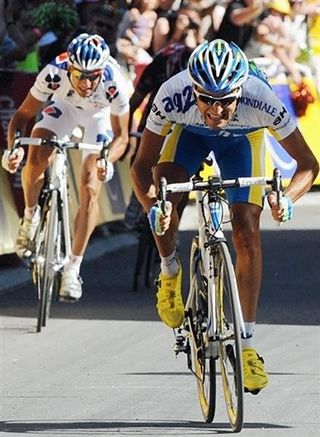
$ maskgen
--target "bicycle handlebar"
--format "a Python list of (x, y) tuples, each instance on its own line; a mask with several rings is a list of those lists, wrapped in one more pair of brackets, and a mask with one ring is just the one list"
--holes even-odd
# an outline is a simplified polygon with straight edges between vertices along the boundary
[(67, 139), (64, 140), (54, 139), (55, 138), (49, 139), (30, 137), (18, 137), (14, 139), (14, 145), (13, 149), (24, 145), (41, 146), (46, 146), (54, 148), (61, 150), (66, 149), (73, 149), (91, 151), (99, 152), (102, 150), (107, 148), (106, 144), (99, 145), (79, 142), (74, 142)]
[(178, 193), (196, 191), (216, 191), (225, 188), (237, 188), (248, 187), (254, 185), (271, 185), (272, 190), (276, 192), (278, 205), (280, 205), (282, 190), (281, 174), (279, 169), (275, 168), (274, 170), (272, 179), (263, 176), (261, 177), (240, 177), (235, 179), (225, 180), (218, 177), (212, 177), (207, 180), (203, 180), (195, 179), (187, 182), (167, 184), (167, 181), (165, 177), (160, 177), (160, 192), (161, 206), (165, 204), (167, 193)]

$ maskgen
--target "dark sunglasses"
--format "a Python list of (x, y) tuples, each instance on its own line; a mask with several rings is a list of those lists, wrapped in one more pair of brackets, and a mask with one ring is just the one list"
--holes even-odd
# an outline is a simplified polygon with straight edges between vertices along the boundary
[(228, 97), (215, 98), (210, 96), (206, 94), (199, 93), (198, 91), (194, 90), (194, 94), (196, 98), (205, 104), (209, 106), (212, 106), (217, 103), (224, 108), (230, 105), (237, 100), (238, 96), (237, 95)]
[(101, 72), (90, 73), (86, 73), (75, 69), (74, 68), (70, 74), (78, 80), (90, 80), (88, 81), (93, 82), (95, 81), (99, 78), (101, 77)]

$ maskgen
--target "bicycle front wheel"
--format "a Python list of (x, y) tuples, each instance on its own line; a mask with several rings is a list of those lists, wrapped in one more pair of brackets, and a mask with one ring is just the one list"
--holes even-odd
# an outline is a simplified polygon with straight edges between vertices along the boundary
[(219, 353), (221, 373), (225, 401), (230, 423), (234, 432), (241, 431), (243, 424), (243, 392), (242, 353), (241, 342), (240, 319), (240, 312), (237, 285), (230, 253), (226, 242), (219, 242), (214, 249), (214, 264), (216, 271), (216, 308), (217, 330), (217, 336), (219, 340)]
[(207, 279), (204, 274), (201, 259), (198, 239), (194, 238), (192, 242), (190, 256), (190, 299), (188, 299), (188, 307), (186, 312), (188, 319), (189, 329), (191, 333), (191, 356), (193, 372), (196, 377), (199, 401), (204, 419), (208, 423), (212, 422), (215, 414), (216, 402), (216, 361), (212, 354), (213, 340), (208, 331), (208, 286)]
[(56, 273), (54, 268), (56, 263), (55, 257), (57, 236), (58, 224), (57, 199), (57, 192), (53, 191), (46, 201), (44, 206), (43, 217), (40, 230), (38, 237), (39, 239), (38, 244), (39, 250), (36, 261), (37, 276), (38, 304), (37, 332), (40, 332), (42, 327), (46, 326), (46, 322), (50, 315), (51, 304), (54, 290), (54, 281)]

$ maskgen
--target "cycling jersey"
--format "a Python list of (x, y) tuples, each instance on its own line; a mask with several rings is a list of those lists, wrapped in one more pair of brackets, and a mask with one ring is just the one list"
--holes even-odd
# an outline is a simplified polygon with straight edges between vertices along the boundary
[[(196, 103), (192, 88), (192, 82), (186, 70), (174, 76), (163, 84), (156, 96), (146, 126), (150, 131), (166, 137), (158, 163), (172, 162), (184, 168), (190, 177), (197, 171), (202, 161), (213, 151), (223, 178), (230, 178), (256, 176), (264, 175), (264, 159), (265, 155), (264, 128), (268, 129), (277, 140), (285, 138), (295, 130), (297, 122), (274, 92), (263, 74), (252, 62), (249, 76), (242, 88), (242, 94), (238, 101), (236, 110), (232, 118), (224, 128), (220, 129), (209, 128), (203, 119)], [(226, 190), (230, 203), (237, 202), (248, 202), (263, 206), (263, 189), (257, 185), (249, 188)]]
[(277, 139), (282, 139), (288, 136), (296, 127), (295, 120), (272, 89), (260, 71), (256, 69), (256, 72), (252, 71), (242, 88), (242, 95), (238, 102), (237, 109), (232, 119), (224, 129), (213, 129), (208, 127), (202, 118), (201, 114), (197, 107), (192, 88), (192, 82), (187, 70), (177, 74), (163, 84), (155, 98), (152, 108), (147, 121), (147, 127), (150, 131), (162, 135), (166, 135), (174, 124), (180, 124), (187, 130), (202, 135), (220, 137), (242, 137), (251, 132), (263, 128), (268, 128)]
[(43, 102), (57, 97), (74, 109), (94, 113), (101, 111), (105, 111), (107, 107), (110, 107), (110, 112), (115, 115), (120, 115), (129, 111), (128, 92), (128, 87), (117, 65), (116, 61), (111, 58), (104, 70), (103, 76), (96, 89), (90, 97), (81, 97), (73, 88), (68, 76), (68, 67), (67, 54), (65, 53), (58, 56), (39, 73), (33, 86), (30, 91), (33, 97)]
[[(113, 136), (109, 113), (117, 116), (129, 112), (129, 93), (127, 84), (115, 61), (111, 57), (104, 71), (101, 79), (95, 91), (88, 97), (81, 97), (72, 86), (68, 76), (68, 64), (66, 54), (62, 54), (44, 68), (38, 75), (35, 82), (30, 91), (33, 97), (43, 102), (48, 101), (47, 106), (43, 109), (40, 119), (33, 127), (47, 129), (56, 134), (59, 138), (70, 137), (75, 134), (75, 129), (78, 128), (77, 135), (85, 142), (92, 144), (98, 144), (106, 140), (110, 141)], [(89, 152), (83, 152), (83, 159), (87, 156)]]

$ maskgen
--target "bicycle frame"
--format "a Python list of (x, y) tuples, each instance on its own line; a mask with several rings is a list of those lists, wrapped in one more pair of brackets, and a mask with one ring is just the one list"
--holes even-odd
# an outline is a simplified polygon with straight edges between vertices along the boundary
[(221, 190), (230, 187), (244, 187), (254, 185), (271, 185), (278, 195), (281, 188), (281, 176), (275, 168), (273, 179), (262, 177), (239, 178), (232, 180), (223, 180), (219, 178), (211, 178), (204, 180), (197, 176), (189, 182), (168, 184), (163, 177), (160, 181), (160, 191), (162, 212), (165, 213), (165, 202), (167, 193), (178, 193), (196, 191), (197, 231), (197, 236), (193, 238), (190, 253), (190, 286), (185, 309), (185, 317), (182, 325), (177, 331), (175, 349), (176, 354), (183, 352), (187, 354), (188, 367), (196, 377), (200, 405), (206, 423), (212, 422), (215, 414), (216, 384), (216, 362), (219, 358), (223, 389), (227, 412), (232, 430), (238, 433), (243, 427), (243, 377), (241, 339), (246, 334), (236, 279), (231, 256), (223, 230), (223, 205), (229, 203), (221, 196)]
[[(210, 300), (207, 329), (211, 334), (211, 345), (209, 353), (213, 358), (217, 358), (218, 354), (216, 341), (214, 334), (216, 332), (217, 324), (215, 313), (216, 304), (215, 281), (215, 267), (212, 262), (212, 252), (214, 245), (221, 241), (226, 241), (223, 230), (223, 206), (222, 201), (215, 197), (212, 200), (204, 191), (196, 191), (196, 200), (197, 226), (198, 231), (199, 245), (201, 253), (201, 260), (205, 276), (207, 280), (208, 294)], [(240, 322), (241, 335), (245, 335), (245, 326), (239, 296), (237, 292), (237, 310)], [(192, 285), (191, 283), (186, 304), (187, 309), (192, 299)]]
[[(66, 153), (65, 151), (56, 151), (56, 152), (51, 165), (51, 172), (48, 183), (49, 190), (52, 191), (56, 190), (58, 194), (58, 198), (60, 202), (58, 200), (58, 218), (61, 213), (62, 215), (62, 222), (60, 219), (59, 221), (63, 226), (62, 232), (64, 236), (65, 250), (65, 256), (60, 265), (54, 266), (54, 270), (58, 271), (65, 265), (70, 257), (71, 253), (71, 238), (70, 225), (68, 201), (67, 174), (68, 163)], [(60, 212), (59, 208), (60, 204), (62, 207)], [(59, 231), (57, 235), (60, 235)]]
[(107, 158), (108, 144), (104, 143), (99, 145), (72, 142), (68, 139), (59, 140), (55, 138), (49, 139), (44, 138), (24, 137), (17, 135), (14, 141), (13, 149), (22, 145), (45, 146), (51, 148), (54, 152), (47, 181), (43, 189), (43, 198), (44, 202), (42, 210), (42, 216), (35, 236), (33, 242), (33, 248), (30, 259), (33, 277), (37, 290), (39, 303), (38, 308), (37, 332), (40, 332), (42, 327), (46, 325), (46, 320), (49, 318), (51, 303), (58, 272), (62, 271), (64, 266), (69, 260), (72, 252), (68, 196), (67, 178), (68, 164), (67, 149), (75, 149), (86, 150), (95, 153), (100, 152), (99, 160), (105, 162)]

